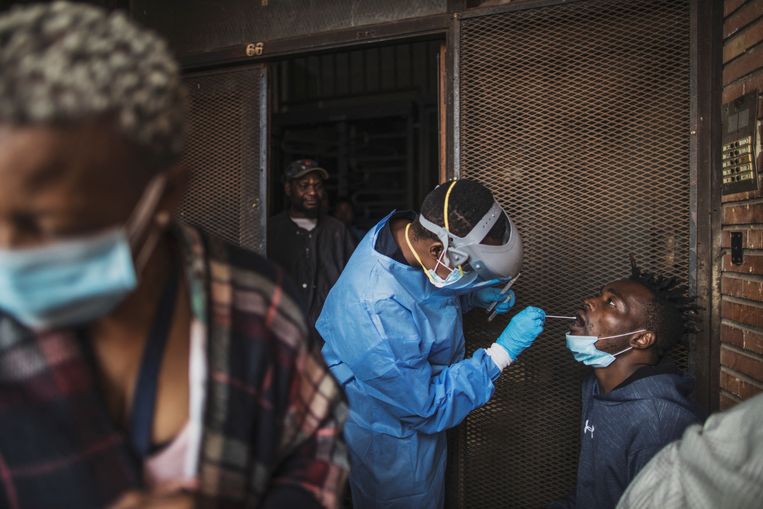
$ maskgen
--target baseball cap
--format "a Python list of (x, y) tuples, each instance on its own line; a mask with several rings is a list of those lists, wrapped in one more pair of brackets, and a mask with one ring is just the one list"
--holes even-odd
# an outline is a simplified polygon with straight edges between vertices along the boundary
[(286, 181), (299, 178), (309, 173), (318, 172), (324, 180), (329, 178), (329, 174), (326, 170), (319, 166), (315, 160), (309, 159), (300, 159), (289, 164), (284, 174), (284, 178)]

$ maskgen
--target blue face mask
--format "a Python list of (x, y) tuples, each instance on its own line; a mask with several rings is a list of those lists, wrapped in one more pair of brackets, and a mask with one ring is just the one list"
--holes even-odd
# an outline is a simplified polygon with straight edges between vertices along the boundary
[[(131, 245), (148, 231), (148, 226), (164, 188), (164, 176), (159, 177), (150, 182), (126, 228), (114, 228), (94, 235), (60, 241), (39, 247), (24, 249), (0, 249), (0, 308), (25, 325), (37, 330), (57, 328), (86, 323), (109, 313), (137, 286), (138, 271), (133, 260)], [(153, 229), (143, 242), (139, 253), (137, 267), (142, 268), (156, 244), (158, 233)]]
[(566, 344), (568, 349), (573, 353), (575, 360), (596, 368), (603, 368), (609, 366), (616, 360), (616, 356), (628, 351), (632, 349), (632, 346), (613, 354), (599, 350), (595, 347), (595, 343), (600, 339), (608, 339), (626, 336), (641, 332), (646, 332), (645, 328), (635, 331), (611, 336), (603, 337), (566, 334)]
[[(409, 230), (411, 225), (410, 223), (406, 225), (405, 234), (405, 239), (408, 246), (432, 285), (439, 289), (460, 287), (464, 282), (464, 272), (460, 269), (451, 269), (441, 261), (445, 253), (443, 252), (436, 262), (434, 269), (427, 269), (411, 242), (409, 236)], [(445, 266), (449, 271), (447, 278), (440, 277), (435, 270), (441, 265)]]
[[(441, 258), (437, 260), (435, 267), (432, 269), (425, 269), (427, 275), (431, 283), (436, 287), (442, 289), (446, 288), (451, 289), (455, 289), (464, 285), (464, 283), (468, 283), (465, 279), (465, 273), (459, 268), (453, 269), (449, 267), (442, 262), (442, 254)], [(448, 276), (444, 279), (437, 274), (436, 270), (440, 265), (444, 266), (449, 271)]]
[(38, 248), (11, 250), (0, 250), (0, 307), (22, 323), (35, 329), (56, 328), (85, 322), (108, 313), (130, 292), (136, 287), (137, 280), (129, 244), (123, 230), (119, 229), (89, 237), (65, 241)]

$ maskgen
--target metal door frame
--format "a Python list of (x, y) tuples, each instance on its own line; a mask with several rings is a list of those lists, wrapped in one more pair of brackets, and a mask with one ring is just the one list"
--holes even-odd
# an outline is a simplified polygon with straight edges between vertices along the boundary
[(410, 40), (446, 34), (451, 16), (446, 13), (404, 20), (337, 30), (310, 35), (266, 41), (261, 54), (247, 53), (247, 43), (221, 48), (206, 52), (179, 55), (179, 61), (185, 71), (245, 63), (264, 62), (317, 52), (334, 50), (342, 48), (358, 48), (362, 46), (397, 41)]
[(690, 259), (690, 273), (699, 304), (704, 311), (693, 358), (693, 365), (697, 378), (698, 401), (709, 414), (719, 409), (720, 362), (720, 332), (721, 324), (720, 301), (721, 295), (720, 288), (722, 263), (721, 248), (721, 174), (720, 166), (721, 132), (720, 107), (721, 103), (723, 2), (711, 0), (693, 0), (691, 12), (691, 123), (690, 168), (692, 235), (694, 250)]

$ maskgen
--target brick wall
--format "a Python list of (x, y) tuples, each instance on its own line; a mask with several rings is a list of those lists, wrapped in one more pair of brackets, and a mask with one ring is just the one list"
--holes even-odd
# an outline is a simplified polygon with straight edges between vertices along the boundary
[[(722, 245), (723, 251), (721, 293), (720, 405), (723, 409), (763, 391), (763, 193), (759, 191), (723, 196), (722, 219)], [(750, 91), (758, 91), (758, 117), (763, 119), (763, 0), (725, 0), (723, 32), (723, 82), (722, 101), (726, 103)], [(731, 264), (730, 243), (731, 232), (743, 232), (744, 261), (741, 265)], [(759, 175), (763, 169), (763, 156), (756, 160)]]

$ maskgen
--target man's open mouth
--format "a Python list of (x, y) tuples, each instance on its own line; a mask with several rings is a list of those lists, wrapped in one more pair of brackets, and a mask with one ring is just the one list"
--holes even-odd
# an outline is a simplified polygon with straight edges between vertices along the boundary
[(575, 312), (575, 320), (571, 323), (569, 327), (571, 332), (575, 333), (579, 333), (585, 330), (586, 324), (586, 320), (584, 315), (584, 311), (582, 309)]

